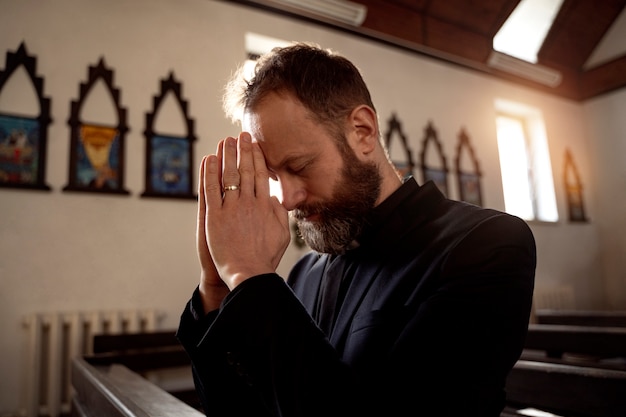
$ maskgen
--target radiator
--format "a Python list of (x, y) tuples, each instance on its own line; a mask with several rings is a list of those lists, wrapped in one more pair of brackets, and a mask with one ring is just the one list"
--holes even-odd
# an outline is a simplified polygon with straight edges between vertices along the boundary
[(97, 334), (114, 334), (152, 331), (160, 329), (160, 322), (164, 315), (156, 310), (146, 310), (98, 311), (46, 313), (37, 313), (29, 316), (23, 321), (26, 334), (26, 363), (23, 398), (24, 403), (23, 414), (27, 417), (57, 417), (70, 414), (72, 390), (70, 378), (71, 360), (75, 357), (93, 353), (93, 336)]

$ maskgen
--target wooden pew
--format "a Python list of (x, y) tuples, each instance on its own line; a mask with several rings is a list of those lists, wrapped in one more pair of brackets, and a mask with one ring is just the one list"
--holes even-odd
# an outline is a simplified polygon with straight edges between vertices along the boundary
[(537, 324), (529, 324), (525, 345), (527, 349), (539, 349), (561, 353), (567, 352), (609, 357), (626, 357), (626, 328), (614, 327), (600, 327), (584, 326)]
[(531, 407), (563, 416), (572, 417), (626, 417), (626, 371), (594, 368), (589, 367), (520, 360), (516, 364), (509, 375), (506, 385), (507, 399), (507, 407), (501, 416), (515, 415), (515, 410)]
[[(519, 360), (507, 380), (507, 407), (501, 417), (518, 417), (520, 408), (532, 407), (572, 417), (610, 417), (614, 415), (626, 416), (626, 404), (620, 398), (626, 396), (626, 370), (599, 369), (606, 366), (596, 361), (599, 357), (626, 355), (626, 329), (604, 328), (600, 329), (581, 326), (531, 325), (529, 329), (526, 345), (527, 350), (543, 350), (551, 353), (540, 361)], [(172, 331), (153, 333), (97, 336), (94, 340), (94, 355), (85, 359), (86, 363), (105, 375), (136, 371), (140, 374), (159, 367), (180, 366), (189, 367), (190, 361)], [(564, 353), (575, 353), (591, 355), (591, 360), (573, 365), (564, 360)], [(178, 393), (174, 394), (193, 408), (200, 410), (194, 390), (188, 390), (189, 399)], [(606, 408), (614, 408), (622, 412), (611, 414)], [(79, 365), (80, 369), (90, 369), (83, 365)], [(119, 371), (121, 365), (126, 371)]]
[(626, 328), (618, 327), (602, 327), (571, 325), (539, 324), (530, 324), (521, 360), (515, 365), (507, 380), (507, 410), (501, 417), (514, 417), (517, 409), (529, 407), (568, 417), (596, 417), (626, 416)]
[(626, 370), (626, 328), (612, 327), (601, 327), (539, 324), (530, 324), (529, 326), (522, 358), (526, 359), (541, 360), (537, 352), (545, 352), (546, 359), (560, 359), (564, 361), (576, 361), (580, 365), (585, 365)]
[(187, 417), (200, 417), (204, 414), (151, 383), (143, 377), (124, 366), (116, 364), (106, 365), (93, 365), (83, 358), (75, 358), (72, 363), (72, 383), (75, 393), (72, 402), (72, 417), (164, 417), (168, 416)]
[(93, 348), (94, 353), (98, 353), (115, 351), (132, 349), (151, 348), (158, 346), (160, 347), (169, 346), (180, 346), (180, 343), (176, 337), (176, 330), (164, 330), (152, 332), (136, 333), (112, 334), (94, 335)]
[(153, 381), (163, 378), (163, 374), (177, 369), (188, 374), (188, 382), (181, 387), (179, 382), (175, 388), (166, 389), (169, 393), (196, 409), (201, 410), (201, 404), (195, 390), (191, 376), (191, 361), (175, 335), (175, 329), (154, 332), (124, 334), (94, 335), (93, 346), (94, 355), (84, 357), (90, 365), (108, 366), (114, 364), (123, 366), (143, 377)]
[(190, 366), (190, 359), (177, 339), (174, 330), (166, 330), (157, 332), (122, 334), (98, 335), (94, 336), (93, 347), (94, 355), (89, 358), (91, 363), (109, 364), (114, 363), (123, 365), (136, 372), (143, 372), (163, 368)]
[[(516, 417), (521, 415), (518, 410), (531, 407), (569, 417), (623, 417), (626, 413), (626, 372), (526, 361), (518, 361), (507, 380), (507, 407), (500, 416), (505, 417)], [(106, 365), (93, 365), (83, 358), (75, 358), (72, 364), (72, 382), (75, 392), (72, 403), (72, 417), (163, 417), (167, 416), (188, 417), (201, 417), (203, 414), (159, 388), (125, 366), (116, 364)]]
[(626, 327), (626, 311), (599, 311), (565, 310), (543, 309), (539, 309), (534, 312), (534, 316), (537, 324), (546, 324), (567, 325), (584, 326), (607, 327)]

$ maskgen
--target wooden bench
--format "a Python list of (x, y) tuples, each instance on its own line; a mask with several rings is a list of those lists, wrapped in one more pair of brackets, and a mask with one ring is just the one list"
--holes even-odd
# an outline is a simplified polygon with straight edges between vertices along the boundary
[[(520, 409), (533, 408), (569, 417), (623, 417), (626, 413), (626, 371), (603, 370), (567, 365), (558, 365), (538, 362), (518, 361), (507, 380), (507, 407), (500, 416), (505, 417), (521, 417)], [(188, 417), (202, 417), (202, 413), (151, 383), (141, 376), (122, 365), (94, 365), (82, 358), (76, 358), (72, 365), (72, 381), (75, 392), (72, 403), (72, 416), (77, 417), (163, 417), (167, 416)]]
[(522, 359), (526, 359), (550, 361), (557, 363), (569, 363), (604, 368), (626, 370), (626, 328), (536, 324), (530, 324), (527, 335)]
[[(191, 363), (190, 359), (175, 335), (175, 329), (155, 332), (124, 334), (96, 335), (93, 341), (93, 355), (86, 356), (85, 360), (92, 366), (102, 366), (121, 365), (154, 383), (160, 380), (159, 385), (172, 395), (196, 409), (201, 410), (201, 405), (195, 390), (191, 376)], [(168, 388), (167, 379), (175, 379), (171, 375), (176, 370), (187, 375), (186, 381), (181, 384), (178, 380), (173, 386)]]
[(626, 328), (619, 327), (542, 324), (530, 324), (521, 360), (516, 363), (507, 380), (507, 408), (501, 417), (513, 417), (520, 408), (534, 408), (567, 417), (596, 417), (626, 416)]
[(503, 416), (515, 415), (516, 410), (527, 408), (534, 408), (567, 417), (626, 417), (626, 371), (560, 364), (520, 360), (516, 364), (509, 375), (506, 382), (507, 406)]
[(187, 417), (202, 417), (204, 414), (153, 384), (141, 376), (122, 365), (115, 364), (107, 365), (93, 365), (83, 358), (75, 358), (72, 363), (72, 383), (75, 393), (72, 400), (72, 417), (164, 417), (168, 416)]
[(167, 330), (139, 333), (108, 334), (94, 335), (93, 348), (94, 353), (98, 353), (115, 351), (132, 349), (151, 348), (158, 346), (180, 346), (180, 343), (176, 337), (176, 330)]
[[(519, 409), (530, 407), (570, 417), (596, 417), (626, 416), (626, 370), (612, 369), (600, 369), (605, 366), (596, 361), (598, 357), (626, 355), (626, 329), (585, 327), (579, 326), (529, 325), (529, 331), (526, 343), (527, 350), (539, 350), (551, 353), (541, 360), (520, 360), (513, 369), (507, 381), (507, 406), (501, 417), (519, 417)], [(159, 368), (180, 366), (190, 368), (190, 360), (172, 331), (151, 333), (95, 336), (94, 341), (94, 355), (74, 365), (78, 372), (94, 374), (114, 384), (118, 375), (125, 375), (129, 372), (141, 378), (140, 374)], [(193, 409), (200, 410), (194, 389), (188, 389), (186, 397), (179, 392), (170, 393)], [(578, 364), (567, 363), (564, 358), (565, 353), (576, 353), (592, 355), (591, 360)], [(151, 384), (154, 388), (141, 388), (152, 392), (156, 386), (144, 379), (145, 383)]]
[(599, 311), (567, 310), (537, 309), (534, 314), (537, 324), (575, 325), (576, 326), (611, 327), (626, 327), (626, 311)]
[(143, 372), (157, 369), (190, 366), (191, 361), (176, 337), (174, 329), (156, 332), (125, 334), (99, 335), (94, 336), (93, 347), (94, 355), (89, 357), (90, 363), (110, 364), (115, 363), (123, 365), (136, 372)]

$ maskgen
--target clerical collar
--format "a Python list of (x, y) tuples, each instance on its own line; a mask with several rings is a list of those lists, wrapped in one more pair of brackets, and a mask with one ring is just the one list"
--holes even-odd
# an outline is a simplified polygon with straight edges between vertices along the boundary
[(380, 226), (384, 220), (394, 212), (399, 205), (413, 194), (420, 188), (413, 176), (408, 176), (403, 180), (403, 184), (382, 202), (378, 206), (374, 207), (366, 218), (366, 225), (360, 237), (354, 240), (347, 249), (348, 251), (358, 248), (362, 242), (366, 241)]
[(384, 219), (390, 214), (407, 198), (418, 190), (419, 186), (413, 176), (408, 176), (403, 180), (403, 184), (380, 204), (374, 208), (368, 217), (372, 224), (377, 223), (380, 219)]

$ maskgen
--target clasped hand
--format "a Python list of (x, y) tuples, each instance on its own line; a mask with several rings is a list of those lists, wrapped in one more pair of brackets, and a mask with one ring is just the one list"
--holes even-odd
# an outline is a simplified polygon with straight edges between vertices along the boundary
[(258, 144), (251, 141), (251, 136), (245, 132), (237, 138), (229, 137), (220, 142), (216, 154), (205, 156), (200, 167), (197, 241), (199, 258), (202, 269), (200, 288), (206, 306), (206, 296), (215, 298), (215, 302), (220, 301), (226, 293), (248, 278), (258, 275), (275, 271), (288, 245), (290, 237), (287, 211), (275, 197), (270, 195), (269, 184), (269, 174), (262, 151)]

